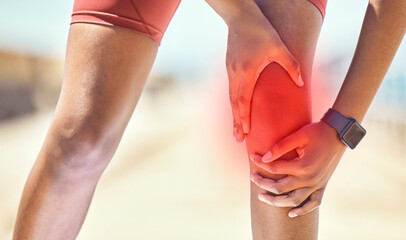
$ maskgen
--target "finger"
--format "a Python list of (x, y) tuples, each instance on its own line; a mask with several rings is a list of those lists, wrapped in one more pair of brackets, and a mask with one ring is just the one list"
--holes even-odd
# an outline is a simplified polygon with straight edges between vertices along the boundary
[[(234, 119), (235, 135), (237, 142), (243, 142), (244, 138), (245, 138), (245, 134), (243, 132), (241, 125), (241, 123), (237, 123)], [(236, 114), (238, 114), (237, 112)]]
[(264, 163), (259, 155), (255, 154), (251, 154), (250, 156), (250, 160), (258, 167), (270, 173), (275, 174), (282, 174), (295, 175), (299, 172), (300, 166), (299, 161), (301, 161), (301, 159), (300, 158), (296, 158), (289, 160), (283, 160), (285, 159), (277, 160), (272, 161), (274, 162), (268, 163)]
[(306, 138), (302, 131), (302, 129), (299, 129), (299, 130), (284, 138), (272, 146), (269, 152), (268, 152), (262, 157), (262, 161), (266, 163), (273, 161), (279, 158), (283, 155), (292, 150), (298, 148), (302, 148), (306, 142)]
[(310, 196), (310, 200), (307, 202), (302, 206), (301, 207), (292, 209), (288, 214), (291, 218), (304, 215), (314, 210), (321, 205), (322, 197), (323, 197), (324, 189), (319, 189), (311, 194)]
[(244, 135), (241, 128), (241, 121), (239, 112), (238, 99), (238, 95), (239, 83), (235, 81), (238, 79), (234, 79), (233, 74), (229, 73), (229, 91), (230, 101), (231, 105), (234, 124), (233, 129), (235, 133), (235, 136), (238, 142), (242, 142), (244, 138)]
[(290, 76), (295, 84), (300, 87), (304, 85), (303, 79), (301, 77), (299, 64), (290, 52), (286, 47), (285, 44), (281, 53), (281, 56), (274, 60), (275, 61), (281, 65), (287, 72)]
[(236, 139), (237, 137), (237, 129), (236, 124), (234, 118), (233, 121), (233, 135)]
[(250, 178), (252, 182), (254, 182), (258, 187), (262, 188), (262, 189), (275, 194), (282, 194), (287, 193), (296, 189), (302, 188), (306, 185), (301, 183), (296, 177), (289, 175), (281, 179), (275, 180), (264, 177), (256, 173), (252, 173)]
[(248, 133), (250, 129), (250, 112), (252, 96), (256, 81), (255, 76), (243, 75), (240, 80), (239, 97), (238, 95), (239, 109), (240, 117), (244, 133)]
[(274, 196), (265, 193), (261, 193), (258, 195), (258, 199), (266, 203), (276, 207), (296, 207), (300, 205), (301, 203), (305, 201), (312, 192), (310, 188), (301, 188), (290, 192), (289, 194)]

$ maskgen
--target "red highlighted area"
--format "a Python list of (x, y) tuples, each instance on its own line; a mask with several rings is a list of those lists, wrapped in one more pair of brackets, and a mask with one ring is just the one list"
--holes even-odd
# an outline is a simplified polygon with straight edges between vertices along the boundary
[[(297, 87), (283, 67), (274, 62), (265, 67), (261, 73), (254, 89), (251, 107), (251, 130), (246, 136), (246, 143), (248, 154), (255, 153), (262, 155), (269, 151), (272, 146), (280, 140), (299, 129), (303, 126), (311, 122), (311, 111), (310, 82), (305, 82), (304, 87)], [(271, 174), (257, 167), (251, 162), (252, 172), (256, 172), (265, 177), (276, 179), (282, 178), (287, 175)], [(281, 157), (281, 159), (291, 159), (297, 156), (296, 150), (294, 150)]]

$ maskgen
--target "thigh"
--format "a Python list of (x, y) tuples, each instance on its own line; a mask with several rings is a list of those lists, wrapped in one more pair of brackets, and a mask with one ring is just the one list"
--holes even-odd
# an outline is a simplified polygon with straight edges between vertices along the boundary
[(54, 117), (51, 125), (48, 144), (52, 147), (57, 147), (64, 151), (68, 150), (72, 147), (82, 146), (86, 152), (86, 145), (97, 146), (103, 145), (106, 149), (112, 149), (116, 146), (135, 107), (143, 89), (146, 80), (149, 74), (156, 56), (158, 45), (154, 40), (142, 34), (120, 28), (84, 23), (74, 23), (70, 28), (66, 53), (64, 78)]

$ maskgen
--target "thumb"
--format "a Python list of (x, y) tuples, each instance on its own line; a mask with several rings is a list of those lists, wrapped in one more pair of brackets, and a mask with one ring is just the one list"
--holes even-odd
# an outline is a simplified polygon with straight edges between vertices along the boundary
[(288, 152), (299, 147), (302, 147), (305, 143), (305, 139), (306, 139), (300, 128), (299, 130), (284, 138), (272, 146), (269, 152), (268, 152), (262, 157), (262, 161), (267, 163), (275, 160), (279, 158)]
[(283, 51), (281, 57), (275, 60), (278, 63), (285, 69), (292, 79), (295, 84), (300, 87), (304, 85), (300, 72), (300, 68), (299, 64), (290, 52), (285, 46)]

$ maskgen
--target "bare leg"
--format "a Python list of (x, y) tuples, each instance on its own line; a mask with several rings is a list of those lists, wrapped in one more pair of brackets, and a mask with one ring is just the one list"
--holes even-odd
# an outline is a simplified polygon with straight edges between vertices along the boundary
[(68, 40), (64, 80), (54, 116), (43, 145), (27, 180), (21, 200), (13, 236), (13, 240), (32, 239), (51, 240), (75, 239), (83, 223), (93, 196), (98, 180), (114, 154), (129, 120), (137, 103), (156, 56), (158, 44), (146, 36), (128, 30), (91, 24), (77, 23), (71, 26)]
[[(301, 71), (305, 86), (301, 88), (296, 87), (285, 70), (278, 63), (273, 63), (267, 66), (259, 78), (254, 90), (251, 111), (251, 130), (246, 139), (248, 154), (252, 153), (265, 154), (274, 143), (311, 121), (311, 105), (310, 98), (311, 72), (315, 49), (322, 24), (322, 17), (316, 7), (306, 0), (292, 0), (288, 1), (270, 0), (255, 0), (262, 11), (280, 35), (282, 40), (300, 64)], [(253, 238), (257, 240), (268, 239), (317, 239), (318, 225), (318, 210), (314, 210), (309, 214), (292, 219), (288, 217), (288, 211), (292, 208), (279, 208), (268, 205), (258, 200), (258, 194), (264, 191), (251, 182), (251, 210)], [(287, 175), (275, 175), (263, 171), (251, 163), (250, 171), (272, 179), (280, 179)], [(290, 159), (296, 156), (296, 152), (291, 152), (282, 158)]]

